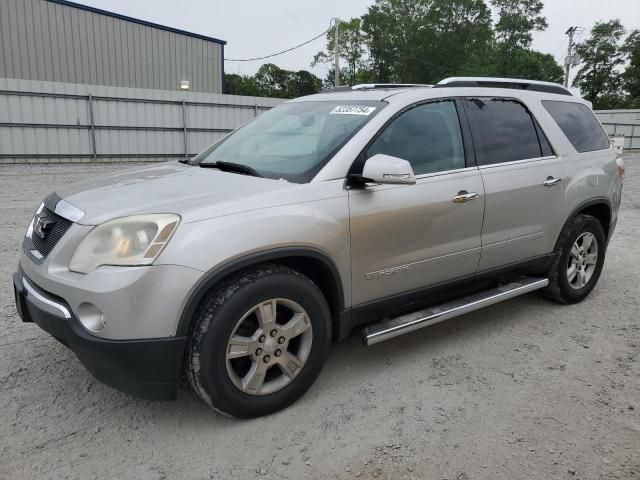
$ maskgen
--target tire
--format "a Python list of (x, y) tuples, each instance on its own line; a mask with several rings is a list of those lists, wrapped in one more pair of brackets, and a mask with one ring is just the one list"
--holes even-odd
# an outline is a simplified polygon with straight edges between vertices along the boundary
[[(601, 273), (604, 263), (607, 243), (605, 233), (602, 224), (594, 217), (582, 214), (577, 216), (564, 228), (559, 239), (555, 259), (549, 273), (549, 285), (546, 289), (547, 296), (561, 303), (570, 304), (579, 302), (586, 298), (596, 285)], [(578, 261), (582, 257), (582, 264), (576, 261), (575, 252), (571, 252), (574, 245), (578, 245)], [(583, 249), (589, 238), (592, 239), (588, 250)], [(594, 241), (596, 250), (595, 264), (593, 257), (593, 245)], [(581, 266), (585, 268), (585, 277), (580, 272)], [(577, 272), (570, 269), (572, 265), (577, 267)]]
[(311, 386), (319, 374), (327, 356), (331, 340), (331, 316), (327, 302), (319, 288), (307, 277), (289, 268), (274, 264), (266, 264), (239, 273), (224, 281), (207, 296), (193, 321), (187, 348), (186, 363), (186, 374), (192, 388), (204, 401), (220, 413), (239, 418), (251, 418), (269, 414), (285, 408), (301, 397)]

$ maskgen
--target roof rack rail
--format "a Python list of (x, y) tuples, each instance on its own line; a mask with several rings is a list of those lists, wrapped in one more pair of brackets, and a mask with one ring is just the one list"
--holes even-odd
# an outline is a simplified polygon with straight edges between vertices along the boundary
[(391, 89), (414, 88), (428, 88), (433, 87), (433, 85), (427, 84), (411, 84), (389, 83), (372, 83), (368, 84), (359, 84), (352, 86), (341, 86), (332, 88), (330, 91), (334, 92), (347, 91), (369, 90), (376, 89)]
[(433, 88), (471, 87), (478, 87), (499, 88), (516, 89), (558, 94), (569, 96), (573, 96), (570, 90), (563, 86), (555, 83), (532, 80), (505, 78), (483, 77), (452, 77), (441, 80)]

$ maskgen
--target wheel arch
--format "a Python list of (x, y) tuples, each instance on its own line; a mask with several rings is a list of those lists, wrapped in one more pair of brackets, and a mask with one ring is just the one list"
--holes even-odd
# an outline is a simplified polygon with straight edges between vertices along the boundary
[(558, 243), (562, 235), (562, 233), (570, 222), (577, 216), (581, 214), (591, 215), (600, 221), (605, 232), (605, 236), (608, 241), (609, 238), (612, 214), (612, 206), (610, 200), (604, 197), (588, 200), (578, 205), (568, 217), (558, 235), (555, 246), (554, 251), (557, 251), (558, 247)]
[(330, 309), (332, 318), (332, 334), (334, 338), (338, 337), (340, 330), (340, 323), (345, 311), (344, 300), (344, 290), (339, 272), (334, 262), (325, 254), (319, 250), (307, 247), (285, 247), (249, 254), (226, 263), (206, 273), (190, 294), (182, 310), (175, 336), (188, 336), (191, 324), (197, 310), (209, 291), (218, 283), (231, 275), (240, 271), (266, 263), (277, 263), (293, 269), (308, 277), (319, 287), (326, 299)]

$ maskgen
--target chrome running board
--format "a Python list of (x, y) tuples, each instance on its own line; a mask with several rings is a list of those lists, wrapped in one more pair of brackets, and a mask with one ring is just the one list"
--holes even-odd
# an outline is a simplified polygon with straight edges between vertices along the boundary
[(370, 346), (406, 333), (414, 331), (460, 315), (546, 287), (549, 283), (548, 279), (542, 278), (523, 277), (522, 279), (465, 297), (432, 307), (393, 318), (388, 318), (367, 327), (363, 331), (363, 341), (365, 345)]

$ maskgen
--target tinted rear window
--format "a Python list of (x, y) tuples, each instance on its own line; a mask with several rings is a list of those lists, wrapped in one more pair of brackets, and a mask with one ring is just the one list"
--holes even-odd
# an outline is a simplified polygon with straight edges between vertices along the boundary
[(559, 126), (576, 150), (581, 153), (610, 148), (609, 139), (596, 119), (593, 113), (587, 106), (578, 103), (554, 101), (542, 101), (543, 105)]
[(538, 158), (543, 156), (536, 125), (531, 115), (525, 106), (516, 100), (505, 98), (467, 98), (475, 145), (478, 164), (483, 165)]

